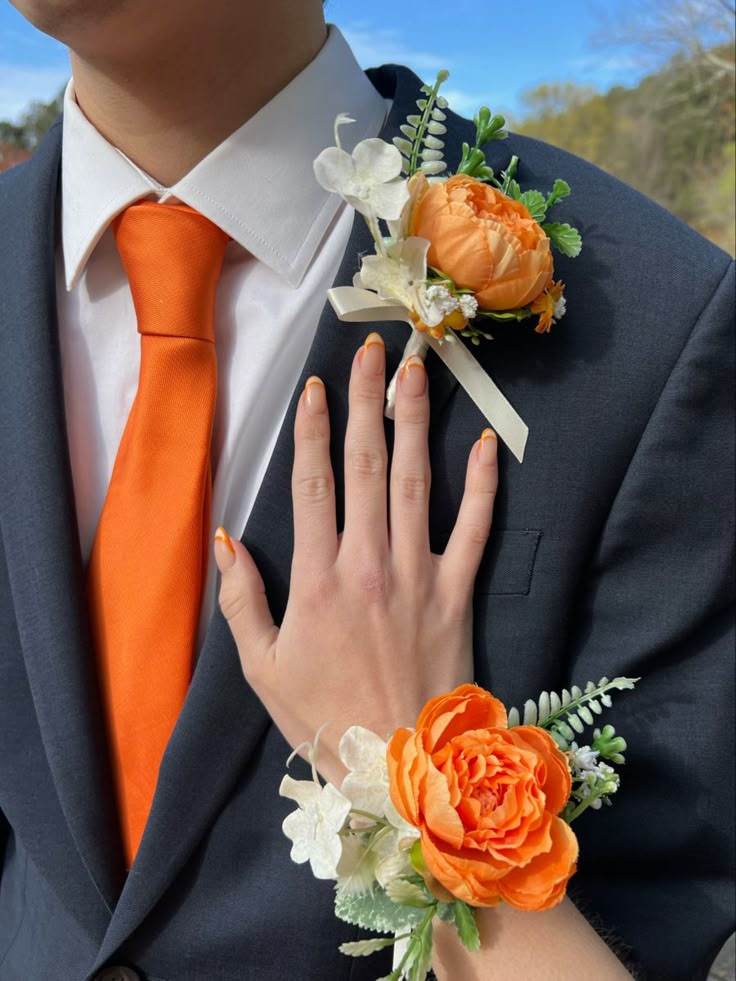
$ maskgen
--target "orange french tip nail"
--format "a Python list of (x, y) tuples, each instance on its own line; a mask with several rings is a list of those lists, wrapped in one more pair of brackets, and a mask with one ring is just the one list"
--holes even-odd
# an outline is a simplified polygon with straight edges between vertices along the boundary
[(219, 526), (216, 531), (214, 538), (215, 540), (223, 543), (234, 556), (235, 554), (235, 549), (229, 536), (223, 526)]
[(497, 439), (495, 432), (490, 428), (486, 428), (481, 435), (481, 441), (488, 439)]
[(420, 368), (425, 371), (425, 365), (423, 359), (416, 355), (412, 355), (407, 359), (402, 368), (402, 374), (413, 368)]
[(381, 335), (375, 332), (369, 334), (364, 343), (364, 347), (369, 347), (375, 345), (385, 346)]

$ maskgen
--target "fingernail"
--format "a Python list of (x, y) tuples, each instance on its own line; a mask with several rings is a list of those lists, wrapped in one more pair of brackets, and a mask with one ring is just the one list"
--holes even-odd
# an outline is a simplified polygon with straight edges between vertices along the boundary
[(492, 463), (496, 452), (496, 444), (497, 440), (495, 432), (491, 428), (486, 428), (481, 435), (479, 451), (478, 457), (481, 462), (486, 463)]
[(216, 530), (214, 538), (215, 544), (214, 551), (217, 564), (220, 571), (223, 572), (230, 568), (235, 564), (236, 552), (230, 537), (224, 527), (220, 526)]
[(384, 369), (385, 357), (385, 349), (383, 341), (381, 337), (378, 333), (372, 332), (366, 339), (360, 353), (360, 363), (362, 371), (367, 375), (376, 375), (381, 373)]
[(324, 384), (320, 378), (316, 376), (311, 376), (307, 381), (305, 385), (305, 404), (310, 413), (318, 414), (326, 411), (326, 396)]
[(427, 380), (426, 372), (423, 360), (419, 357), (413, 354), (404, 364), (401, 370), (399, 380), (403, 392), (411, 396), (418, 396), (423, 394), (426, 390)]

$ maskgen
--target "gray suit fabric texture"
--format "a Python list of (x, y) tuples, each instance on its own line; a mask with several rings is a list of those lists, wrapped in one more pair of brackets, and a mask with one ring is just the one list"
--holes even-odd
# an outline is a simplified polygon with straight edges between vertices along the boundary
[[(582, 853), (570, 893), (588, 918), (612, 938), (641, 979), (701, 980), (733, 925), (731, 775), (734, 733), (732, 592), (733, 492), (733, 265), (727, 256), (655, 204), (582, 160), (533, 140), (514, 136), (487, 151), (496, 171), (518, 153), (520, 186), (547, 190), (561, 176), (574, 188), (557, 215), (582, 230), (585, 246), (579, 259), (556, 258), (556, 274), (567, 283), (568, 313), (549, 335), (537, 335), (528, 324), (495, 327), (494, 340), (473, 351), (531, 428), (524, 465), (500, 446), (500, 483), (490, 543), (477, 580), (474, 614), (475, 679), (508, 704), (607, 675), (641, 676), (637, 689), (618, 698), (608, 718), (630, 742), (616, 805), (576, 822)], [(183, 710), (164, 756), (150, 817), (134, 867), (124, 874), (90, 639), (66, 434), (54, 297), (61, 125), (57, 123), (33, 158), (0, 178), (0, 527), (0, 981), (87, 981), (106, 964), (128, 965), (149, 981), (342, 981), (374, 978), (390, 969), (380, 955), (353, 961), (337, 952), (338, 943), (362, 935), (333, 917), (332, 886), (292, 863), (280, 825), (291, 806), (277, 794), (289, 749), (242, 677), (236, 649), (220, 612), (214, 613)], [(430, 354), (432, 496), (430, 529), (433, 550), (442, 551), (457, 512), (468, 450), (485, 422), (438, 361)], [(259, 564), (277, 621), (286, 607), (293, 537), (289, 483), (295, 396), (243, 539)], [(364, 332), (339, 322), (326, 306), (304, 373), (324, 378), (332, 414), (334, 471), (340, 487), (349, 365)], [(393, 137), (418, 96), (419, 81), (404, 68), (389, 66), (369, 73), (373, 84), (394, 103), (383, 137)], [(372, 242), (358, 217), (336, 282), (347, 285)], [(450, 167), (474, 131), (468, 122), (450, 114), (447, 142)], [(397, 366), (409, 328), (383, 326), (390, 371)], [(570, 977), (588, 978), (584, 964), (570, 964)]]

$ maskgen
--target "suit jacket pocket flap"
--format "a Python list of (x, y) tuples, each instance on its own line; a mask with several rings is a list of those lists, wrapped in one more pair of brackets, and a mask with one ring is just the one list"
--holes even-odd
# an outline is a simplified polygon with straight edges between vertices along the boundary
[(542, 531), (535, 529), (494, 529), (479, 570), (476, 582), (476, 593), (483, 595), (525, 595), (529, 593), (537, 550), (542, 536)]

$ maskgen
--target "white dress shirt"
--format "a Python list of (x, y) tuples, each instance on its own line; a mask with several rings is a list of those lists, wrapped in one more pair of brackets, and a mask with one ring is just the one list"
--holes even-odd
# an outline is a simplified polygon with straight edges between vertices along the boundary
[[(333, 26), (319, 55), (281, 92), (170, 189), (161, 187), (100, 135), (79, 109), (70, 81), (64, 99), (61, 201), (61, 240), (57, 256), (57, 294), (64, 393), (76, 505), (83, 559), (88, 559), (121, 437), (138, 386), (140, 343), (130, 291), (109, 224), (122, 209), (141, 198), (183, 202), (205, 215), (233, 239), (227, 248), (216, 300), (216, 347), (218, 363), (218, 398), (212, 450), (213, 475), (212, 528), (221, 523), (233, 534), (241, 536), (264, 475), (293, 390), (303, 368), (325, 300), (344, 254), (353, 221), (353, 211), (317, 184), (312, 167), (315, 156), (333, 141), (335, 115), (347, 111), (357, 122), (340, 131), (345, 148), (380, 131), (387, 106), (361, 70), (339, 31)], [(200, 645), (216, 600), (214, 563), (210, 555), (200, 625)], [(168, 519), (161, 514), (162, 535)]]

